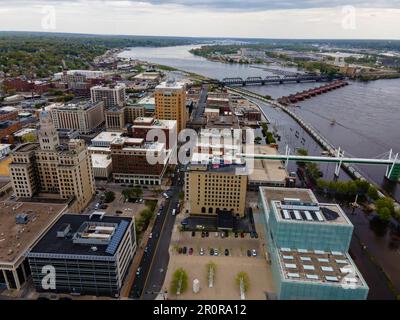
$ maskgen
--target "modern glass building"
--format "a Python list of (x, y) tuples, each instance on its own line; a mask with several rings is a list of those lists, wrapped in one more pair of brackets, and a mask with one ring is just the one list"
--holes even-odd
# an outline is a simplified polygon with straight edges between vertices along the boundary
[(369, 289), (365, 281), (347, 252), (349, 248), (353, 230), (353, 226), (338, 204), (325, 204), (318, 202), (311, 190), (265, 187), (260, 187), (259, 196), (259, 206), (264, 227), (268, 259), (271, 264), (274, 282), (277, 289), (277, 297), (284, 300), (295, 299), (335, 300), (366, 299)]
[[(63, 215), (32, 249), (27, 254), (36, 290), (40, 292), (47, 291), (87, 295), (118, 297), (136, 250), (136, 240), (134, 222), (132, 218), (104, 216), (104, 213), (96, 212), (89, 216), (69, 214)], [(54, 271), (55, 287), (44, 286), (43, 282), (46, 275), (51, 276), (50, 271)], [(51, 285), (51, 281), (45, 282), (51, 278), (47, 277), (44, 282)]]

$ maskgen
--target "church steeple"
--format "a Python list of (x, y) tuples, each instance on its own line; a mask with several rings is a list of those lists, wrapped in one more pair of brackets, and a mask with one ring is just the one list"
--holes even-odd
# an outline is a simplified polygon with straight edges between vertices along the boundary
[(57, 146), (59, 146), (59, 138), (56, 130), (52, 121), (50, 112), (43, 110), (40, 113), (40, 126), (39, 135), (38, 133), (39, 138), (40, 146), (42, 150), (56, 150)]

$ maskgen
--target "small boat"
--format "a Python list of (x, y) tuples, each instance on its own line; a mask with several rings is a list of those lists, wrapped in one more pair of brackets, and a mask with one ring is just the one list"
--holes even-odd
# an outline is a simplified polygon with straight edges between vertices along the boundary
[(336, 119), (332, 119), (330, 125), (335, 125), (336, 123)]

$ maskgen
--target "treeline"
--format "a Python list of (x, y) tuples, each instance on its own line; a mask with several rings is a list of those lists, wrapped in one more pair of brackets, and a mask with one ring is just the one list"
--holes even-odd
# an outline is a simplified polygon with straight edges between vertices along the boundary
[(121, 37), (80, 35), (58, 34), (24, 33), (2, 32), (0, 35), (0, 71), (13, 76), (26, 75), (33, 78), (37, 77), (40, 78), (49, 76), (66, 68), (69, 69), (85, 69), (90, 68), (92, 62), (95, 57), (104, 54), (108, 49), (141, 46), (154, 46), (158, 47), (193, 43), (193, 41), (187, 39), (148, 37)]

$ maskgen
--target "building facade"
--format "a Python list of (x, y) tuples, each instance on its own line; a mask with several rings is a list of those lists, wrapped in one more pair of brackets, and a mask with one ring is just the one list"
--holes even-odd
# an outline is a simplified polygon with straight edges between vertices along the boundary
[(155, 89), (155, 101), (156, 105), (155, 114), (155, 118), (159, 119), (168, 120), (177, 120), (177, 129), (178, 133), (182, 130), (186, 128), (187, 117), (186, 104), (186, 87), (184, 83), (168, 81), (160, 84)]
[[(125, 183), (139, 185), (161, 185), (165, 173), (168, 166), (168, 163), (171, 152), (165, 148), (165, 144), (157, 142), (147, 142), (143, 139), (139, 138), (117, 138), (110, 145), (113, 171), (113, 178), (116, 183)], [(148, 159), (153, 157), (156, 159), (155, 163), (151, 163)]]
[[(74, 294), (118, 297), (136, 250), (136, 237), (134, 220), (130, 218), (104, 216), (104, 213), (96, 212), (89, 216), (68, 214), (63, 215), (32, 249), (27, 254), (34, 284), (37, 291), (41, 292), (45, 291)], [(55, 277), (55, 288), (44, 289), (42, 285), (43, 274), (42, 269), (49, 265), (54, 267)]]
[(92, 102), (96, 102), (103, 101), (105, 108), (118, 107), (123, 107), (126, 99), (126, 94), (125, 90), (126, 90), (125, 86), (119, 85), (112, 85), (110, 86), (95, 86), (90, 89), (91, 93), (91, 98)]
[(80, 212), (87, 206), (95, 192), (94, 180), (91, 159), (84, 141), (72, 139), (67, 145), (60, 145), (58, 136), (48, 112), (43, 111), (41, 114), (41, 126), (39, 132), (39, 143), (29, 143), (21, 145), (12, 152), (12, 161), (9, 167), (14, 190), (17, 197), (22, 198), (31, 198), (40, 193), (58, 194), (61, 199), (65, 199), (74, 198), (74, 203), (71, 209)]
[(101, 101), (93, 103), (89, 102), (83, 102), (74, 104), (72, 103), (61, 106), (57, 106), (51, 109), (50, 113), (51, 113), (53, 123), (56, 129), (67, 129), (76, 130), (83, 134), (87, 134), (92, 132), (100, 127), (104, 122), (104, 103)]
[(297, 299), (320, 300), (366, 300), (369, 290), (368, 286), (348, 253), (353, 230), (353, 226), (341, 208), (336, 204), (318, 203), (311, 190), (264, 187), (260, 187), (259, 196), (259, 205), (261, 221), (264, 226), (265, 244), (268, 260), (271, 265), (273, 278), (278, 299), (287, 300)]

